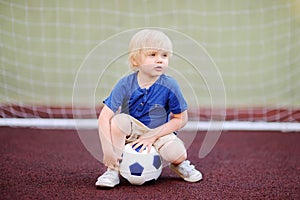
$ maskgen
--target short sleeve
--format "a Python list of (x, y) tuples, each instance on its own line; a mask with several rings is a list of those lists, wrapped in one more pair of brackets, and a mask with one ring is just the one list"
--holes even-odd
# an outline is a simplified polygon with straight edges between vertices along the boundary
[(116, 112), (122, 104), (123, 101), (125, 97), (126, 91), (125, 83), (124, 79), (121, 79), (114, 87), (111, 92), (109, 96), (102, 102), (107, 106), (114, 112)]
[(174, 114), (178, 114), (188, 109), (187, 103), (183, 95), (177, 82), (173, 79), (172, 83), (170, 87), (169, 102), (169, 107), (170, 111)]

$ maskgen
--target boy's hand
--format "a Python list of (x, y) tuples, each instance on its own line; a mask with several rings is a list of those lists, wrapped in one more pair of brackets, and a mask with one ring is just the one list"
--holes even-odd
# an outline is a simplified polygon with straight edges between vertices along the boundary
[(131, 146), (134, 146), (133, 149), (136, 149), (141, 146), (141, 149), (139, 151), (140, 153), (146, 149), (144, 148), (147, 148), (147, 152), (150, 153), (151, 148), (153, 144), (156, 140), (156, 135), (153, 129), (141, 136), (135, 141), (131, 143), (130, 142)]

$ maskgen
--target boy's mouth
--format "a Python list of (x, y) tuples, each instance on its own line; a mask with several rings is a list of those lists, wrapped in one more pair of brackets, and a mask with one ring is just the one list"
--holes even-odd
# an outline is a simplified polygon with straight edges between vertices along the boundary
[(159, 65), (155, 66), (155, 68), (159, 69), (163, 69), (163, 65)]
[(161, 66), (156, 66), (155, 69), (158, 70), (163, 70), (163, 67)]

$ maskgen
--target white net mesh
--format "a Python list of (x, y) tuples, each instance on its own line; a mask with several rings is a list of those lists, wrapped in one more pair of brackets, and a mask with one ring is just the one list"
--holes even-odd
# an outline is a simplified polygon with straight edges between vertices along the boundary
[[(246, 0), (210, 1), (200, 0), (178, 1), (169, 0), (165, 1), (133, 1), (121, 1), (91, 0), (87, 1), (71, 0), (62, 1), (58, 0), (11, 1), (0, 0), (1, 38), (0, 107), (0, 115), (2, 119), (13, 118), (72, 118), (74, 113), (85, 118), (96, 118), (93, 113), (101, 106), (101, 102), (118, 78), (129, 71), (125, 56), (115, 61), (105, 73), (105, 78), (99, 80), (99, 86), (95, 89), (95, 82), (90, 81), (94, 73), (92, 69), (85, 71), (86, 80), (80, 87), (87, 90), (92, 89), (94, 93), (94, 104), (87, 100), (83, 94), (81, 99), (76, 100), (72, 110), (74, 84), (81, 65), (88, 54), (101, 42), (114, 35), (126, 30), (145, 27), (160, 27), (174, 30), (187, 35), (203, 46), (216, 64), (223, 80), (226, 94), (226, 119), (236, 121), (300, 122), (300, 55), (300, 4), (298, 0), (283, 1), (279, 0)], [(173, 61), (175, 69), (190, 78), (188, 84), (183, 80), (179, 81), (189, 103), (191, 116), (195, 115), (200, 116), (200, 120), (211, 120), (211, 97), (204, 80), (196, 76), (191, 68), (185, 67), (187, 63), (175, 57)], [(199, 104), (195, 104), (190, 87), (194, 88)], [(225, 110), (221, 110), (219, 115), (224, 115)]]

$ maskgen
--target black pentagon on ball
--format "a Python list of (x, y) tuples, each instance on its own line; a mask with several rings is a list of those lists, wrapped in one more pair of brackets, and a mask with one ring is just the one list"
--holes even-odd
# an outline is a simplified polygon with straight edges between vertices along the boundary
[(157, 169), (159, 169), (161, 165), (161, 160), (159, 155), (155, 155), (153, 161), (153, 166)]
[(141, 176), (144, 169), (143, 165), (142, 167), (138, 162), (137, 162), (133, 163), (133, 164), (129, 166), (131, 175), (136, 176)]

